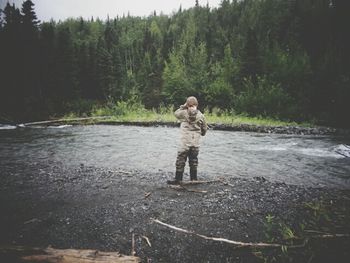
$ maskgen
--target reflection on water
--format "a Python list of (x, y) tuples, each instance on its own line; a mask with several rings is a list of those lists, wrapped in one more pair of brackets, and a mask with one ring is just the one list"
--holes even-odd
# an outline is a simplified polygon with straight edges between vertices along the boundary
[[(93, 166), (114, 169), (133, 169), (151, 172), (173, 172), (174, 170), (179, 132), (178, 128), (152, 127), (112, 126), (61, 126), (54, 128), (38, 128), (0, 129), (0, 166), (16, 171), (16, 163), (62, 163), (66, 166), (76, 167), (80, 165)], [(210, 131), (203, 139), (199, 157), (199, 174), (207, 179), (219, 176), (259, 177), (263, 176), (268, 180), (308, 186), (322, 186), (342, 188), (350, 188), (350, 138), (336, 138), (329, 136), (302, 136), (219, 131)]]

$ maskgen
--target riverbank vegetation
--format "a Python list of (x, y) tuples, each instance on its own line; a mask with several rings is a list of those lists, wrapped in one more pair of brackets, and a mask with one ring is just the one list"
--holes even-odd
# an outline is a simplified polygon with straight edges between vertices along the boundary
[(342, 262), (348, 257), (345, 247), (348, 246), (349, 233), (346, 226), (349, 219), (350, 215), (345, 203), (339, 200), (335, 201), (317, 200), (319, 201), (307, 202), (302, 204), (305, 210), (303, 217), (296, 220), (293, 226), (285, 222), (276, 216), (267, 214), (265, 224), (265, 236), (270, 243), (283, 243), (280, 250), (270, 251), (257, 250), (253, 252), (257, 257), (262, 259), (266, 262), (327, 262), (336, 259)]
[[(85, 104), (85, 111), (81, 113), (82, 106), (72, 105), (66, 106), (72, 110), (63, 116), (63, 119), (68, 120), (83, 117), (107, 117), (103, 119), (99, 118), (89, 120), (94, 123), (105, 122), (152, 122), (156, 123), (177, 122), (174, 116), (175, 106), (167, 106), (161, 105), (157, 108), (150, 109), (146, 109), (142, 103), (131, 100), (126, 101), (110, 102), (102, 105), (89, 103), (85, 101), (78, 103), (81, 104)], [(211, 124), (220, 124), (233, 125), (248, 124), (262, 126), (313, 126), (313, 124), (309, 122), (299, 123), (288, 121), (282, 121), (270, 118), (260, 116), (252, 117), (242, 114), (238, 114), (234, 111), (222, 110), (218, 108), (212, 108), (214, 109), (205, 108), (203, 111), (206, 117), (207, 122)]]
[[(200, 5), (194, 0), (194, 7), (187, 10), (181, 8), (169, 15), (153, 13), (146, 17), (125, 16), (109, 18), (104, 21), (97, 18), (73, 18), (62, 21), (41, 22), (36, 18), (33, 1), (25, 0), (20, 8), (8, 3), (1, 12), (0, 27), (1, 86), (0, 97), (0, 120), (23, 120), (41, 119), (71, 113), (100, 115), (102, 111), (115, 108), (107, 106), (111, 101), (119, 106), (136, 97), (140, 107), (136, 112), (152, 113), (154, 108), (161, 112), (163, 107), (170, 108), (182, 104), (188, 95), (198, 96), (201, 110), (207, 109), (209, 119), (220, 116), (221, 120), (235, 120), (237, 115), (292, 121), (315, 121), (320, 124), (348, 127), (348, 102), (350, 98), (350, 45), (347, 26), (350, 18), (347, 14), (349, 7), (348, 1), (336, 0), (299, 1), (267, 0), (222, 1), (218, 9)], [(96, 101), (100, 106), (91, 111), (88, 101)], [(71, 110), (67, 105), (74, 104), (82, 108)]]

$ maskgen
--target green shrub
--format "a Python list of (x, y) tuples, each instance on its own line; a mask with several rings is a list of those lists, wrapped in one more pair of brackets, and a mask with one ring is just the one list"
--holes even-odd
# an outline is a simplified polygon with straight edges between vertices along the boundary
[(84, 117), (88, 116), (95, 106), (96, 102), (96, 101), (84, 99), (78, 99), (76, 100), (64, 103), (63, 104), (63, 112), (69, 115), (80, 116)]
[(271, 117), (283, 119), (290, 118), (295, 114), (296, 108), (292, 98), (284, 91), (279, 83), (275, 83), (271, 81), (265, 76), (261, 77), (258, 76), (254, 82), (252, 78), (245, 79), (243, 84), (244, 88), (242, 92), (234, 99), (235, 110), (241, 113), (245, 112), (252, 116), (256, 116)]
[(125, 101), (119, 101), (115, 102), (111, 100), (109, 101), (104, 105), (103, 106), (97, 105), (93, 108), (92, 113), (93, 116), (125, 116), (131, 114), (143, 114), (147, 111), (146, 110), (144, 106), (138, 99), (134, 97), (130, 99)]

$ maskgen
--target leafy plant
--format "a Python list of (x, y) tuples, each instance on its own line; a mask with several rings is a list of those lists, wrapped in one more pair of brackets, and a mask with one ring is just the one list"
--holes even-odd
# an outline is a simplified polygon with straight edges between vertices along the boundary
[(258, 116), (272, 116), (276, 118), (290, 118), (295, 114), (295, 110), (293, 100), (287, 93), (287, 92), (282, 89), (281, 84), (269, 80), (267, 76), (257, 76), (256, 81), (252, 78), (245, 78), (243, 83), (244, 89), (240, 94), (236, 96), (234, 101), (235, 109), (239, 112), (246, 112), (251, 115)]

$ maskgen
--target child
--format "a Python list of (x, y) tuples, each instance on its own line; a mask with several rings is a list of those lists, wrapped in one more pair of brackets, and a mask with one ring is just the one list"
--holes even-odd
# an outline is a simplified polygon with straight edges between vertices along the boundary
[(203, 114), (198, 110), (197, 111), (198, 102), (196, 98), (192, 96), (193, 97), (188, 97), (185, 104), (180, 106), (181, 107), (174, 112), (176, 118), (181, 121), (181, 140), (180, 147), (178, 151), (176, 163), (176, 172), (175, 179), (167, 182), (170, 184), (180, 184), (183, 178), (184, 169), (186, 162), (187, 158), (189, 159), (190, 173), (190, 180), (197, 180), (197, 168), (198, 164), (199, 144), (200, 136), (204, 136), (207, 131), (207, 125)]

